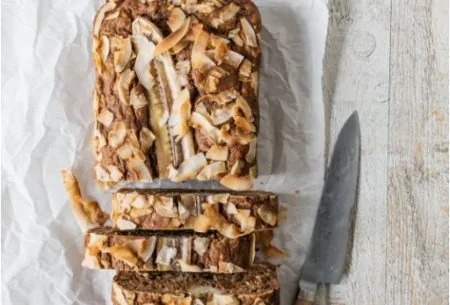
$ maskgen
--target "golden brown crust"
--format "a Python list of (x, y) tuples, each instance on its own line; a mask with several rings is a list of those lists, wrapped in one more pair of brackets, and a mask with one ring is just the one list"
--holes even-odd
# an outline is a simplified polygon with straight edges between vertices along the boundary
[(253, 262), (255, 242), (253, 234), (234, 239), (229, 239), (215, 233), (203, 234), (181, 231), (175, 232), (163, 231), (155, 232), (135, 231), (121, 232), (115, 231), (110, 228), (98, 228), (87, 232), (85, 239), (85, 256), (83, 262), (84, 267), (96, 269), (112, 269), (128, 271), (172, 271), (226, 273), (241, 272), (249, 268)]
[(112, 218), (114, 227), (119, 230), (141, 229), (146, 230), (176, 230), (191, 229), (198, 232), (204, 232), (210, 230), (215, 230), (229, 238), (235, 238), (256, 231), (272, 230), (278, 226), (278, 197), (271, 193), (256, 192), (236, 193), (201, 191), (196, 192), (182, 191), (152, 191), (122, 190), (113, 194), (112, 203), (113, 209)]
[[(218, 180), (225, 186), (235, 189), (247, 189), (251, 187), (256, 167), (256, 136), (258, 132), (258, 88), (260, 64), (260, 42), (261, 22), (259, 13), (255, 5), (247, 0), (167, 0), (161, 1), (121, 0), (105, 3), (99, 10), (94, 21), (94, 40), (93, 57), (97, 72), (94, 99), (95, 130), (93, 144), (96, 158), (95, 175), (100, 185), (107, 188), (124, 181), (150, 181), (154, 179), (170, 179), (177, 182), (194, 179), (203, 180)], [(206, 157), (213, 144), (225, 147), (227, 159), (219, 161)], [(251, 144), (253, 156), (247, 157)]]

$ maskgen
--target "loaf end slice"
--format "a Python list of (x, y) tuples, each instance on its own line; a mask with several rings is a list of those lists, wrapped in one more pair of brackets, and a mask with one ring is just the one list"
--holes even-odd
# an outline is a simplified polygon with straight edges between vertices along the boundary
[(118, 272), (113, 281), (112, 298), (114, 305), (141, 305), (145, 304), (164, 305), (174, 304), (197, 305), (245, 305), (259, 304), (274, 305), (279, 305), (279, 294), (280, 286), (274, 266), (267, 264), (253, 266), (247, 273), (231, 274), (209, 274), (199, 273), (195, 274), (165, 273), (148, 273)]
[(121, 183), (133, 181), (151, 181), (157, 179), (169, 179), (176, 182), (191, 180), (216, 180), (226, 187), (237, 190), (250, 189), (257, 174), (256, 159), (257, 151), (256, 138), (259, 126), (258, 94), (261, 52), (260, 43), (261, 22), (259, 13), (255, 5), (248, 0), (194, 1), (176, 0), (144, 1), (123, 0), (106, 2), (99, 10), (94, 20), (93, 31), (93, 58), (96, 68), (96, 82), (93, 96), (95, 124), (93, 143), (95, 158), (95, 178), (103, 188), (109, 188)]
[(274, 193), (262, 192), (234, 192), (212, 191), (164, 190), (132, 190), (124, 189), (113, 194), (112, 201), (113, 211), (112, 215), (113, 227), (119, 230), (133, 230), (137, 229), (150, 230), (177, 230), (190, 229), (197, 232), (216, 231), (229, 238), (234, 238), (257, 231), (273, 230), (277, 227), (279, 211), (278, 197)]
[(211, 233), (203, 234), (184, 231), (130, 231), (124, 232), (116, 231), (110, 228), (97, 228), (87, 232), (85, 238), (85, 255), (82, 265), (87, 268), (98, 269), (112, 269), (128, 271), (171, 271), (225, 273), (243, 272), (249, 268), (254, 261), (255, 251), (255, 235), (251, 234), (234, 239), (227, 238), (217, 233)]

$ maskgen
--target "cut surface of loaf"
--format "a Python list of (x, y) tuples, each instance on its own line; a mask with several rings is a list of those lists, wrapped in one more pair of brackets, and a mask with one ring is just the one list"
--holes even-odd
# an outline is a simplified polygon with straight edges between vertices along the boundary
[(113, 193), (112, 202), (113, 210), (112, 215), (113, 227), (119, 230), (132, 230), (136, 229), (155, 230), (171, 230), (190, 229), (198, 232), (217, 231), (229, 238), (235, 238), (256, 231), (273, 230), (278, 224), (278, 198), (275, 194), (266, 192), (235, 192), (211, 191), (165, 190), (128, 190), (124, 189)]
[(177, 182), (189, 180), (216, 180), (225, 186), (237, 190), (246, 190), (252, 187), (253, 178), (257, 175), (256, 158), (256, 139), (259, 117), (257, 102), (261, 51), (260, 45), (261, 20), (256, 6), (249, 0), (161, 0), (157, 1), (135, 0), (117, 0), (106, 2), (99, 10), (94, 20), (93, 31), (94, 40), (93, 58), (96, 69), (96, 82), (93, 96), (94, 104), (95, 128), (93, 142), (96, 163), (94, 168), (96, 180), (103, 188), (109, 188), (121, 182), (167, 179)]
[(279, 305), (279, 290), (280, 286), (274, 266), (268, 264), (254, 265), (247, 273), (227, 274), (209, 274), (199, 273), (195, 274), (165, 273), (148, 273), (118, 272), (113, 281), (112, 298), (114, 305), (141, 305), (145, 304), (166, 305), (172, 304), (195, 305), (251, 305), (256, 304)]
[(85, 238), (85, 256), (82, 265), (87, 268), (98, 269), (112, 269), (130, 271), (171, 271), (225, 273), (242, 272), (250, 267), (254, 260), (255, 252), (255, 235), (251, 234), (234, 239), (228, 239), (217, 233), (208, 233), (204, 234), (182, 231), (128, 231), (124, 232), (116, 231), (110, 228), (97, 228), (87, 232)]

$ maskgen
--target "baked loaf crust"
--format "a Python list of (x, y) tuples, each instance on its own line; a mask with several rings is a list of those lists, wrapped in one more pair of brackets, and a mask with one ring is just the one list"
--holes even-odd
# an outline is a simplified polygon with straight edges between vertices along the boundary
[(132, 230), (136, 229), (153, 230), (174, 230), (191, 229), (197, 232), (206, 232), (210, 230), (214, 230), (229, 238), (235, 238), (256, 231), (272, 230), (278, 226), (278, 198), (275, 194), (266, 192), (234, 192), (204, 191), (170, 190), (133, 190), (121, 190), (113, 194), (112, 200), (113, 210), (112, 215), (113, 227), (119, 230)]
[(204, 234), (181, 231), (152, 232), (146, 231), (139, 231), (117, 232), (110, 228), (97, 228), (87, 232), (85, 239), (85, 256), (82, 265), (87, 268), (100, 269), (112, 269), (128, 271), (170, 271), (223, 273), (242, 272), (249, 268), (254, 261), (255, 247), (255, 238), (253, 234), (248, 235), (235, 239), (229, 239), (215, 233)]
[(159, 273), (145, 273), (141, 274), (129, 272), (118, 272), (113, 281), (112, 298), (114, 305), (141, 305), (145, 304), (164, 305), (174, 304), (187, 305), (251, 305), (256, 304), (279, 305), (279, 290), (280, 286), (274, 266), (267, 264), (262, 265), (254, 265), (247, 273), (229, 274), (209, 274), (199, 273), (195, 274)]
[(261, 24), (259, 12), (251, 0), (114, 0), (110, 0), (100, 8), (94, 20), (93, 31), (94, 38), (93, 57), (96, 68), (96, 81), (93, 99), (94, 103), (95, 127), (93, 142), (95, 157), (95, 178), (103, 188), (109, 188), (120, 182), (135, 181), (151, 181), (155, 179), (170, 179), (176, 182), (191, 180), (217, 180), (225, 186), (235, 190), (246, 190), (251, 188), (253, 179), (257, 174), (256, 159), (256, 138), (259, 118), (257, 101), (260, 64), (260, 38)]

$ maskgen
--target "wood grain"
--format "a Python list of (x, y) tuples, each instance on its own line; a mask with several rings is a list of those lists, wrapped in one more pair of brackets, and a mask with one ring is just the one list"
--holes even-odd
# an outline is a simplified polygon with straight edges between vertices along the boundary
[(350, 256), (350, 267), (341, 284), (330, 286), (330, 297), (344, 304), (435, 305), (448, 304), (448, 62), (448, 1), (396, 0), (373, 1), (369, 0), (330, 0), (330, 23), (324, 67), (324, 91), (326, 114), (330, 119), (330, 141), (334, 141), (340, 128), (352, 111), (359, 110), (362, 136), (361, 174), (353, 246)]
[(385, 302), (386, 246), (387, 169), (389, 73), (390, 1), (350, 0), (332, 1), (330, 9), (330, 28), (326, 56), (331, 56), (335, 60), (325, 59), (325, 71), (337, 69), (334, 88), (328, 88), (326, 94), (333, 102), (330, 138), (333, 142), (344, 122), (354, 110), (358, 110), (361, 124), (361, 160), (360, 183), (353, 246), (349, 259), (350, 263), (349, 272), (340, 285), (330, 286), (330, 297), (335, 303), (350, 304), (390, 304)]
[(448, 16), (448, 1), (397, 0), (392, 1), (390, 75), (391, 93), (389, 123), (389, 179), (388, 196), (386, 289), (388, 304), (410, 305), (435, 304), (448, 304), (448, 86), (448, 43), (444, 37), (448, 37), (448, 23), (444, 28), (445, 20)]

